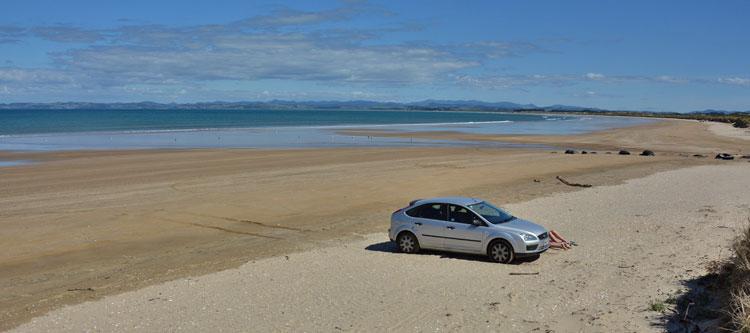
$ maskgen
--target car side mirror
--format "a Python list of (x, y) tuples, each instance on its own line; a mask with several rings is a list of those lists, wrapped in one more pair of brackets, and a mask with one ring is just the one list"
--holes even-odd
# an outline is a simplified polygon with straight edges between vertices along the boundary
[(474, 219), (472, 222), (473, 225), (476, 226), (481, 226), (483, 225), (482, 221), (478, 220), (479, 219)]

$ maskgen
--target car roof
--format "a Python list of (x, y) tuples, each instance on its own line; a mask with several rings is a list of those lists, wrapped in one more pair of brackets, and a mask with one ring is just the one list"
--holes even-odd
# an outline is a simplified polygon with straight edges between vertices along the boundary
[(440, 197), (424, 199), (420, 199), (413, 204), (417, 205), (419, 204), (434, 203), (442, 203), (460, 205), (465, 206), (483, 202), (484, 200), (479, 199), (475, 198), (463, 197), (454, 196), (452, 197)]

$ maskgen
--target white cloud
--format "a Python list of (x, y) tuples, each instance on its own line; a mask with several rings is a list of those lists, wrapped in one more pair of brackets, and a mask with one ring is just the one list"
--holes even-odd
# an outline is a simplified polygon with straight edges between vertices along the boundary
[[(600, 84), (644, 83), (678, 84), (697, 83), (710, 83), (710, 81), (702, 79), (697, 79), (677, 78), (663, 75), (659, 76), (617, 75), (607, 75), (590, 72), (588, 73), (576, 75), (572, 74), (547, 74), (519, 75), (499, 75), (495, 76), (489, 75), (478, 76), (472, 75), (455, 75), (454, 80), (461, 84), (494, 89), (497, 88), (507, 88), (533, 86), (564, 86), (573, 85), (585, 82), (595, 81)], [(587, 93), (578, 93), (576, 97), (589, 96), (614, 96), (612, 95), (596, 93), (591, 94)]]
[(462, 75), (456, 75), (453, 77), (456, 82), (460, 84), (476, 87), (490, 89), (498, 89), (544, 85), (551, 86), (560, 86), (574, 84), (580, 79), (575, 76), (567, 75), (547, 75), (535, 74), (533, 75), (516, 75), (484, 76)]
[[(380, 98), (366, 91), (395, 86), (418, 85), (423, 87), (455, 84), (484, 89), (500, 89), (539, 86), (569, 86), (585, 82), (598, 86), (581, 89), (600, 89), (599, 85), (634, 82), (641, 83), (680, 84), (684, 83), (750, 85), (750, 79), (738, 77), (711, 79), (678, 78), (665, 75), (655, 76), (607, 75), (595, 72), (566, 74), (498, 74), (485, 64), (497, 65), (499, 59), (549, 51), (530, 42), (484, 41), (449, 44), (438, 44), (426, 42), (392, 42), (382, 38), (386, 33), (414, 29), (414, 25), (400, 25), (368, 29), (335, 29), (336, 23), (374, 12), (380, 15), (386, 14), (383, 10), (361, 2), (345, 2), (337, 8), (312, 12), (281, 8), (264, 15), (224, 24), (184, 26), (169, 26), (149, 24), (134, 24), (108, 29), (88, 29), (64, 25), (29, 27), (0, 26), (0, 43), (36, 38), (63, 43), (71, 43), (66, 51), (51, 53), (51, 68), (36, 68), (0, 67), (0, 91), (5, 95), (32, 96), (40, 91), (64, 95), (92, 96), (97, 93), (126, 96), (130, 93), (145, 96), (178, 98), (182, 96), (247, 97), (307, 98), (306, 92), (261, 91), (250, 93), (240, 90), (223, 90), (215, 82), (233, 81), (234, 87), (251, 86), (254, 82), (266, 80), (294, 81), (297, 86), (324, 87), (329, 90), (315, 93), (317, 97), (347, 98)], [(605, 96), (592, 91), (587, 91), (580, 96)]]
[[(332, 9), (316, 11), (302, 11), (286, 8), (277, 9), (268, 14), (228, 23), (173, 27), (153, 24), (136, 24), (108, 29), (88, 29), (64, 25), (32, 27), (0, 26), (0, 38), (39, 38), (53, 41), (74, 43), (65, 51), (49, 53), (54, 67), (48, 75), (56, 73), (87, 86), (120, 87), (136, 84), (163, 85), (201, 85), (220, 80), (237, 81), (277, 80), (314, 81), (328, 85), (349, 84), (391, 85), (396, 84), (427, 84), (449, 81), (450, 76), (471, 68), (481, 68), (484, 61), (544, 50), (529, 42), (483, 41), (451, 45), (441, 45), (418, 42), (388, 42), (379, 38), (385, 33), (415, 29), (414, 23), (369, 29), (352, 29), (318, 28), (317, 24), (349, 20), (360, 15), (390, 15), (385, 10), (362, 1), (343, 1), (341, 5)], [(27, 81), (37, 82), (42, 73), (20, 69), (15, 75), (26, 75)], [(60, 79), (52, 79), (49, 84), (58, 83)]]
[(348, 20), (363, 13), (384, 12), (381, 8), (370, 5), (364, 2), (350, 1), (337, 8), (312, 12), (313, 11), (302, 11), (289, 8), (280, 8), (275, 10), (269, 15), (259, 16), (240, 21), (238, 24), (251, 27), (270, 28), (275, 28), (287, 26), (296, 26), (316, 24), (326, 22)]
[(67, 68), (83, 73), (90, 77), (107, 78), (104, 82), (111, 84), (138, 82), (169, 84), (184, 82), (223, 80), (246, 81), (268, 79), (365, 83), (422, 83), (439, 79), (442, 75), (458, 70), (479, 65), (476, 61), (466, 60), (434, 48), (403, 45), (381, 46), (333, 46), (305, 35), (264, 34), (252, 35), (218, 36), (213, 40), (204, 42), (194, 48), (138, 48), (118, 46), (81, 49), (58, 55), (56, 60)]
[(750, 78), (732, 77), (729, 77), (725, 78), (720, 78), (716, 80), (720, 83), (733, 85), (750, 86)]
[(68, 84), (75, 82), (74, 77), (60, 70), (38, 69), (29, 69), (9, 67), (0, 67), (0, 83), (23, 84), (46, 84), (50, 83), (57, 84), (63, 83)]
[(678, 78), (666, 75), (662, 75), (660, 76), (654, 77), (655, 81), (667, 83), (674, 83), (676, 84), (687, 83), (690, 81), (689, 80), (682, 78)]

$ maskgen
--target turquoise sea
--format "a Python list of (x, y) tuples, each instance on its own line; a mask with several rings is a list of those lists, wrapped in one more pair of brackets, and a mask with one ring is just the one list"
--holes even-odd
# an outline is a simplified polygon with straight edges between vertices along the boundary
[(294, 148), (340, 146), (447, 145), (489, 144), (438, 140), (423, 140), (404, 138), (351, 137), (338, 134), (338, 130), (350, 128), (374, 128), (398, 131), (453, 131), (489, 134), (573, 134), (645, 123), (649, 120), (631, 118), (486, 112), (367, 111), (279, 110), (0, 110), (0, 150), (60, 150), (105, 149), (180, 148)]

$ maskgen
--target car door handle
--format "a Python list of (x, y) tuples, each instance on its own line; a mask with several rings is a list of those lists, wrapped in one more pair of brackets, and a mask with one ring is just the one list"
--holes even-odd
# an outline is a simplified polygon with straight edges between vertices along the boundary
[(423, 225), (423, 223), (421, 222), (416, 222), (413, 224), (418, 225)]
[(447, 226), (446, 228), (452, 230), (456, 228), (452, 226)]

